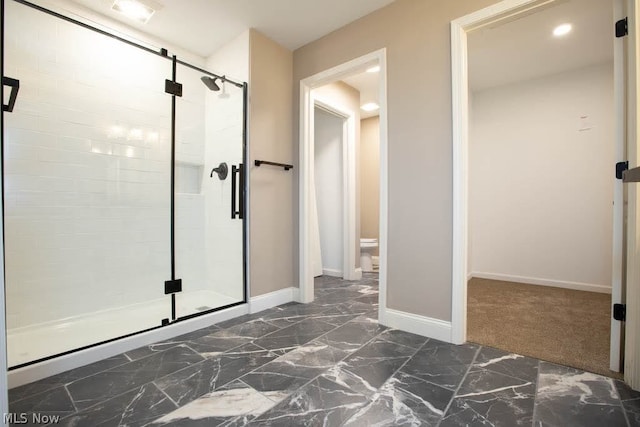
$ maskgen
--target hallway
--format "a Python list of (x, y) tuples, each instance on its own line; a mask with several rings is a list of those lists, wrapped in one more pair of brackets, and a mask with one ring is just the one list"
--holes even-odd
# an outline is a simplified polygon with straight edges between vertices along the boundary
[(471, 425), (522, 425), (615, 426), (640, 425), (640, 393), (631, 391), (621, 382), (597, 375), (473, 344), (457, 346), (381, 326), (377, 322), (377, 274), (365, 274), (365, 278), (357, 283), (324, 276), (316, 279), (316, 300), (311, 304), (291, 303), (221, 323), (168, 341), (145, 347), (10, 390), (10, 410), (14, 413), (27, 413), (30, 421), (34, 413), (60, 416), (60, 426), (133, 426), (156, 425), (187, 426), (251, 426), (430, 425), (450, 426)]

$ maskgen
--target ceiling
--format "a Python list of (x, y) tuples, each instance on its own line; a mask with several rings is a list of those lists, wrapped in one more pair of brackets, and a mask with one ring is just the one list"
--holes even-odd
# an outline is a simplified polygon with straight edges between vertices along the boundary
[[(471, 32), (468, 37), (469, 65), (469, 82), (471, 91), (475, 91), (558, 73), (613, 60), (613, 0), (566, 0), (544, 10), (504, 24)], [(563, 23), (571, 23), (574, 29), (566, 36), (557, 38), (552, 35), (553, 28)]]
[[(361, 73), (342, 79), (342, 81), (358, 90), (360, 93), (360, 105), (372, 102), (379, 104), (379, 72), (370, 73), (368, 72), (361, 72)], [(379, 110), (368, 112), (360, 109), (361, 119), (372, 117), (379, 115)]]
[(163, 6), (146, 24), (139, 23), (111, 10), (112, 0), (73, 0), (74, 2), (147, 33), (204, 57), (208, 57), (222, 46), (249, 28), (254, 28), (288, 49), (294, 50), (384, 6), (390, 4), (394, 0), (230, 0), (153, 0)]

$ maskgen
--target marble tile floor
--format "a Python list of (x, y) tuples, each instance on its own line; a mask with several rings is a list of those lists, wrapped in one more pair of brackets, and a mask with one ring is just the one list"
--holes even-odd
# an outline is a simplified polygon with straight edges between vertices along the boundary
[(413, 426), (640, 426), (640, 393), (632, 391), (620, 381), (475, 344), (457, 346), (381, 326), (377, 322), (377, 274), (366, 274), (362, 281), (350, 282), (328, 277), (316, 278), (316, 300), (310, 305), (291, 303), (225, 322), (173, 339), (139, 349), (10, 390), (10, 412), (26, 415), (31, 425), (36, 425), (34, 415), (60, 418), (56, 425), (97, 427), (102, 426)]

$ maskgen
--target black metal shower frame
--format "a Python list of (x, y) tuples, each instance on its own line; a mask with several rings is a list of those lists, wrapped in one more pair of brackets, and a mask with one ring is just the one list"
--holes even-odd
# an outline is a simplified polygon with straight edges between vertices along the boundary
[[(165, 282), (165, 294), (171, 294), (171, 302), (172, 320), (162, 319), (161, 325), (52, 355), (32, 361), (9, 367), (9, 371), (17, 369), (122, 339), (165, 327), (174, 323), (190, 319), (247, 303), (248, 299), (247, 243), (248, 229), (247, 215), (243, 214), (238, 218), (242, 220), (243, 259), (242, 263), (243, 291), (243, 301), (176, 318), (175, 303), (175, 292), (166, 292), (180, 280), (175, 277), (175, 161), (176, 99), (177, 93), (172, 93), (171, 84), (182, 86), (176, 81), (177, 73), (177, 64), (179, 64), (243, 89), (242, 160), (242, 165), (247, 165), (248, 113), (248, 84), (244, 82), (237, 82), (225, 76), (221, 76), (177, 58), (174, 54), (170, 57), (166, 48), (155, 50), (70, 17), (35, 4), (25, 0), (7, 0), (18, 3), (108, 37), (140, 49), (154, 55), (162, 57), (172, 62), (172, 74), (171, 79), (166, 81), (165, 91), (171, 94), (171, 210), (171, 223), (170, 227), (171, 239), (171, 280)], [(2, 200), (2, 217), (5, 217), (4, 162), (4, 110), (0, 116), (0, 196)], [(248, 205), (248, 193), (247, 189), (248, 181), (248, 168), (241, 167), (241, 211), (245, 212)], [(4, 53), (5, 32), (5, 0), (0, 0), (0, 45)], [(6, 306), (6, 271), (3, 267), (3, 291)], [(4, 77), (4, 54), (0, 55), (0, 76)], [(2, 227), (3, 266), (5, 265), (4, 239), (5, 233), (3, 220)], [(6, 324), (6, 308), (5, 309), (5, 326)], [(181, 281), (179, 287), (181, 292)]]

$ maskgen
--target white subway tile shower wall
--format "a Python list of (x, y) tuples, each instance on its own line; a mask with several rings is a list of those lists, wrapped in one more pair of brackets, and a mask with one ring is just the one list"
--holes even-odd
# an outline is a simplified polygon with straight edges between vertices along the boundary
[[(6, 2), (5, 73), (21, 80), (20, 94), (14, 112), (5, 116), (6, 167), (5, 171), (6, 217), (7, 326), (11, 330), (165, 297), (162, 283), (170, 277), (170, 97), (164, 93), (164, 80), (170, 76), (171, 65), (169, 61), (13, 2)], [(148, 323), (156, 327), (161, 319), (153, 317)]]

